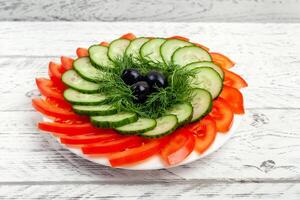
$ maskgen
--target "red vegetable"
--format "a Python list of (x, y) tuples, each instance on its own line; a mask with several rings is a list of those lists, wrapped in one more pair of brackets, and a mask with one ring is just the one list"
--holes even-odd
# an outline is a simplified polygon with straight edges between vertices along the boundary
[(176, 35), (168, 38), (166, 39), (177, 39), (181, 40), (189, 42), (188, 41), (190, 40), (188, 38), (181, 36)]
[(46, 97), (49, 97), (57, 99), (64, 101), (64, 96), (63, 98), (62, 91), (57, 87), (55, 87), (53, 81), (50, 80), (45, 78), (36, 78), (36, 84), (41, 94)]
[(73, 68), (73, 65), (74, 59), (63, 56), (61, 58), (61, 62), (63, 67), (65, 70), (69, 70)]
[(132, 40), (136, 38), (136, 36), (132, 33), (128, 33), (123, 35), (119, 38), (130, 40)]
[(227, 86), (223, 86), (222, 93), (221, 91), (220, 97), (222, 97), (228, 104), (231, 108), (234, 113), (239, 114), (244, 114), (243, 96), (240, 91), (235, 88)]
[(85, 57), (89, 56), (88, 49), (84, 48), (77, 48), (76, 53), (79, 58), (84, 57)]
[(197, 46), (198, 46), (203, 49), (207, 51), (209, 51), (209, 48), (201, 44), (197, 43), (192, 43), (195, 44)]
[(210, 54), (214, 63), (215, 63), (224, 69), (228, 69), (234, 66), (235, 64), (234, 62), (229, 59), (229, 58), (224, 55), (219, 53), (211, 52)]
[(237, 74), (228, 70), (224, 69), (223, 68), (224, 74), (224, 83), (222, 84), (233, 87), (237, 89), (240, 89), (248, 86), (247, 82), (240, 76)]
[(108, 47), (109, 45), (109, 43), (104, 41), (102, 42), (98, 45), (103, 46), (104, 46)]
[(195, 138), (195, 148), (194, 148), (197, 152), (202, 154), (203, 153), (209, 148), (215, 139), (217, 132), (216, 124), (214, 120), (211, 117), (207, 116), (206, 117), (197, 122), (192, 124), (189, 126), (190, 131), (194, 134)]
[(234, 118), (233, 112), (227, 102), (223, 99), (220, 97), (213, 101), (213, 106), (212, 110), (209, 115), (213, 118), (216, 123), (217, 130), (220, 132), (224, 133), (228, 132), (231, 127), (233, 120), (233, 116)]
[(184, 128), (177, 129), (171, 136), (170, 134), (170, 139), (168, 143), (162, 148), (161, 153), (160, 153), (163, 160), (169, 165), (174, 165), (179, 163), (182, 161), (193, 151), (194, 147), (195, 141), (194, 137), (188, 128), (182, 127)]
[(53, 63), (55, 62), (50, 62), (49, 65), (48, 70), (48, 74), (50, 78), (56, 86), (62, 89), (65, 89), (65, 85), (63, 83), (61, 79), (62, 75), (64, 72), (65, 71), (63, 67), (59, 64)]

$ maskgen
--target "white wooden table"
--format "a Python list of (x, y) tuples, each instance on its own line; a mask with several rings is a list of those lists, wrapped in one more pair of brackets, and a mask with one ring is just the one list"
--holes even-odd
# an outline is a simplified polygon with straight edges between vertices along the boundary
[[(0, 22), (0, 29), (0, 164), (0, 199), (75, 199), (79, 198), (86, 199), (219, 199), (269, 199), (300, 200), (300, 194), (300, 24), (219, 23), (108, 23), (86, 22)], [(82, 159), (62, 148), (46, 134), (40, 134), (35, 125), (42, 117), (31, 108), (31, 98), (39, 95), (34, 82), (35, 77), (47, 75), (47, 65), (50, 60), (58, 61), (60, 55), (75, 56), (76, 47), (87, 47), (91, 44), (104, 40), (108, 41), (127, 32), (133, 32), (138, 35), (157, 36), (183, 35), (208, 46), (214, 51), (219, 51), (231, 57), (237, 64), (234, 70), (242, 75), (250, 85), (245, 91), (246, 115), (234, 137), (217, 152), (206, 158), (187, 165), (167, 170), (147, 171), (128, 171), (101, 166)]]

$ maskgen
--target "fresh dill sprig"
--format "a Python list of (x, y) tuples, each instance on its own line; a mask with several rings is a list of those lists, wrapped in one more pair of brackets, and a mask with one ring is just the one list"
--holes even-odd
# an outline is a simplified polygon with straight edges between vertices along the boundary
[[(171, 64), (167, 65), (163, 63), (155, 62), (150, 61), (141, 57), (133, 57), (124, 55), (124, 57), (113, 60), (114, 68), (106, 68), (103, 66), (100, 68), (105, 68), (105, 76), (101, 76), (101, 80), (99, 77), (99, 83), (101, 87), (100, 92), (104, 93), (108, 95), (107, 103), (109, 103), (116, 107), (120, 111), (134, 112), (143, 117), (156, 118), (162, 116), (168, 108), (175, 104), (190, 101), (192, 88), (189, 83), (194, 74), (191, 71), (181, 67)], [(144, 103), (135, 103), (136, 98), (133, 94), (129, 86), (125, 84), (121, 78), (121, 75), (125, 69), (133, 68), (139, 70), (143, 75), (152, 70), (156, 70), (161, 72), (167, 77), (168, 85), (166, 88), (156, 88), (156, 92), (150, 94)]]

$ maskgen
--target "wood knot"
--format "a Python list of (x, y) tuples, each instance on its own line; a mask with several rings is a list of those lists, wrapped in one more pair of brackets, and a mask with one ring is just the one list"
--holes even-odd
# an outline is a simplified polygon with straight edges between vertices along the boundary
[(263, 161), (260, 166), (260, 168), (259, 166), (260, 170), (266, 173), (267, 173), (275, 168), (276, 164), (273, 160), (266, 160), (268, 161)]
[(265, 114), (259, 113), (254, 113), (252, 117), (253, 117), (253, 121), (250, 125), (254, 127), (260, 127), (264, 125), (269, 123), (269, 119)]
[(29, 91), (25, 93), (25, 96), (29, 98), (36, 97), (40, 97), (41, 96), (40, 92), (36, 89)]

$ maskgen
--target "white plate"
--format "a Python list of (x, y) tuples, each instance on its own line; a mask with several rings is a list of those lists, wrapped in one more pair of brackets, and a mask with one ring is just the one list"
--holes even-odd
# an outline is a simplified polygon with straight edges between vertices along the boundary
[[(171, 166), (166, 166), (159, 157), (160, 156), (154, 156), (140, 163), (133, 165), (121, 167), (118, 168), (133, 170), (147, 170), (162, 169), (169, 168), (186, 164), (205, 157), (219, 149), (221, 146), (225, 144), (234, 133), (242, 120), (243, 116), (239, 115), (234, 115), (234, 120), (233, 125), (230, 130), (230, 131), (225, 134), (219, 133), (217, 135), (212, 145), (202, 154), (201, 155), (195, 152), (195, 151), (190, 154), (185, 160), (177, 165)], [(79, 148), (76, 148), (70, 147), (60, 143), (59, 139), (53, 136), (53, 139), (57, 140), (62, 146), (77, 155), (92, 162), (107, 166), (111, 166), (110, 165), (108, 161), (105, 157), (91, 157), (84, 154), (83, 154)], [(44, 121), (51, 121), (48, 119), (43, 117)]]

